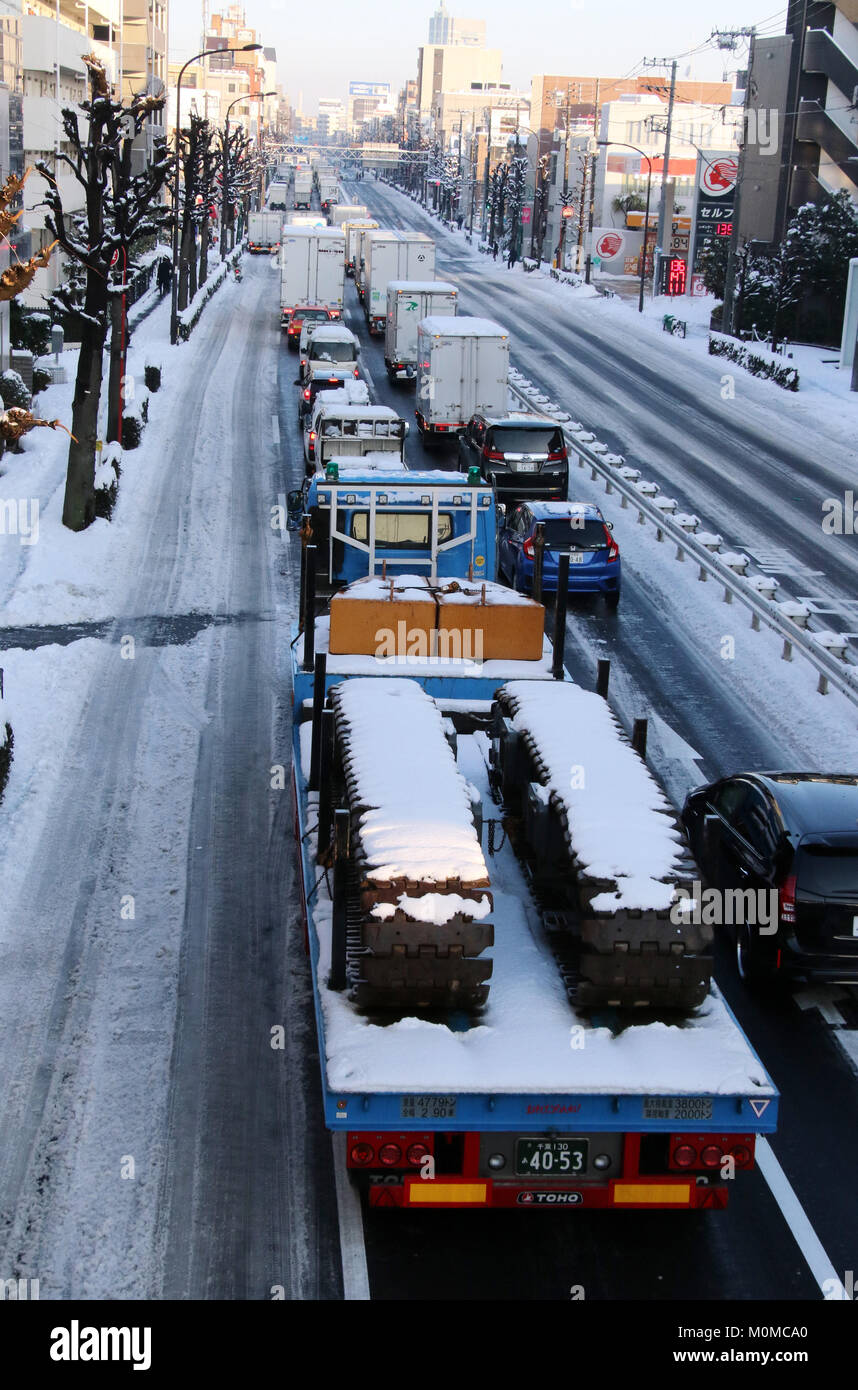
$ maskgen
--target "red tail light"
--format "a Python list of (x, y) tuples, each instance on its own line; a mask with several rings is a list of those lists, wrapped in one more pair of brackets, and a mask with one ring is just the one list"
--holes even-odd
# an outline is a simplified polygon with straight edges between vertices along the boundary
[(311, 400), (311, 390), (307, 387), (303, 392), (303, 399), (308, 402)]
[(359, 371), (356, 367), (354, 370), (354, 377), (355, 379), (359, 378)]
[(606, 525), (604, 528), (606, 538), (608, 545), (607, 563), (616, 562), (619, 557), (619, 547)]
[(311, 446), (315, 443), (316, 437), (316, 432), (311, 429), (309, 436), (309, 442)]
[(547, 456), (547, 461), (551, 462), (562, 461), (566, 461), (568, 456), (565, 447), (561, 450), (556, 452), (550, 452)]
[(796, 875), (789, 875), (779, 890), (779, 914), (782, 921), (789, 923), (796, 923)]
[(406, 1156), (409, 1163), (419, 1167), (425, 1157), (429, 1154), (429, 1150), (426, 1145), (420, 1142), (417, 1142), (409, 1146)]
[(358, 1165), (365, 1166), (371, 1163), (374, 1157), (374, 1151), (371, 1145), (361, 1142), (352, 1146), (350, 1153), (351, 1161)]
[(394, 1166), (400, 1163), (402, 1155), (401, 1150), (399, 1145), (391, 1142), (381, 1146), (378, 1152), (379, 1161), (386, 1166)]
[(503, 453), (489, 449), (489, 446), (484, 446), (482, 450), (482, 455), (485, 459), (493, 461), (502, 461), (504, 457)]
[(530, 559), (534, 559), (534, 543), (532, 537), (527, 537), (523, 544), (523, 550), (525, 555)]

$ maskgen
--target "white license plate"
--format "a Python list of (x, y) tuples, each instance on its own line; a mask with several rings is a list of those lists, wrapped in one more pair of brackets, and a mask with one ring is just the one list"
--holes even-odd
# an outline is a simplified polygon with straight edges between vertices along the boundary
[(584, 552), (570, 552), (570, 562), (573, 564), (584, 564), (586, 559)]
[(534, 461), (519, 461), (515, 466), (514, 471), (532, 473), (537, 471), (538, 467), (537, 463)]

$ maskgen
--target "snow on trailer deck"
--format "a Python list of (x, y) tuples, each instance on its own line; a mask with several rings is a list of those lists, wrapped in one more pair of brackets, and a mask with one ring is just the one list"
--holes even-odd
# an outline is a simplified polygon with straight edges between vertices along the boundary
[[(606, 1131), (674, 1130), (680, 1125), (701, 1132), (736, 1131), (773, 1132), (777, 1123), (777, 1091), (716, 988), (694, 1016), (673, 1024), (654, 1022), (629, 1025), (620, 1032), (573, 1011), (512, 848), (507, 843), (489, 860), (495, 930), (492, 987), (488, 1005), (474, 1026), (464, 1030), (411, 1016), (383, 1026), (360, 1014), (343, 994), (327, 989), (331, 955), (331, 901), (312, 854), (317, 796), (306, 791), (312, 729), (307, 721), (297, 727), (294, 756), (305, 885), (319, 884), (307, 904), (317, 1024), (325, 1058), (324, 1101), (328, 1125), (424, 1129), (426, 1121), (415, 1117), (411, 1097), (444, 1097), (444, 1128), (497, 1130), (549, 1127), (568, 1132), (586, 1125)], [(478, 733), (459, 737), (459, 770), (479, 791), (487, 818), (494, 813), (487, 772), (488, 736)]]

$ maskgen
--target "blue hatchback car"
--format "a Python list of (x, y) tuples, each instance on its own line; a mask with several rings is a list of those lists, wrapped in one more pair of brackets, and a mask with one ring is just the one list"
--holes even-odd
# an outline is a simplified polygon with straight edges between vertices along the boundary
[(589, 503), (535, 501), (518, 505), (503, 519), (498, 536), (498, 576), (517, 590), (529, 591), (532, 587), (537, 526), (542, 523), (544, 540), (542, 589), (544, 593), (556, 592), (559, 557), (564, 551), (570, 554), (569, 593), (601, 593), (610, 607), (618, 606), (621, 590), (621, 564), (618, 545), (611, 533), (611, 527), (598, 507)]

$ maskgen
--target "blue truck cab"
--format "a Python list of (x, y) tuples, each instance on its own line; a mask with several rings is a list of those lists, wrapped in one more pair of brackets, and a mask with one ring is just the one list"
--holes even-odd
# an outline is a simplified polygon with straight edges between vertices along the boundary
[(473, 469), (468, 474), (438, 470), (404, 471), (400, 468), (361, 467), (362, 459), (331, 460), (324, 474), (318, 473), (306, 481), (304, 489), (304, 512), (309, 517), (310, 541), (317, 546), (317, 592), (333, 592), (366, 575), (425, 574), (430, 581), (449, 579), (495, 580), (496, 570), (496, 514), (492, 488)]

